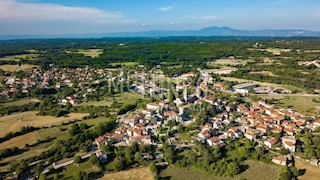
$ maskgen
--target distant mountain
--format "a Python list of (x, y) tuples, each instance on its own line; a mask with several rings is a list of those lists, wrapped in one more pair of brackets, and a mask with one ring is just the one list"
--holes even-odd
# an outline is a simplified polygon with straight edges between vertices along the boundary
[(131, 32), (126, 32), (104, 33), (81, 34), (65, 35), (16, 35), (18, 36), (12, 35), (0, 35), (0, 40), (17, 39), (23, 39), (46, 38), (91, 38), (114, 37), (161, 37), (184, 36), (232, 36), (255, 37), (320, 37), (320, 32), (315, 31), (301, 30), (243, 30), (233, 29), (229, 27), (210, 27), (197, 30), (172, 31), (158, 30), (145, 31)]
[(320, 32), (303, 30), (241, 30), (233, 29), (229, 27), (207, 27), (209, 28), (204, 28), (200, 30), (196, 30), (174, 31), (155, 31), (157, 30), (151, 31), (129, 32), (109, 33), (104, 35), (107, 37), (156, 37), (179, 36), (233, 36), (264, 37), (262, 36), (269, 37), (318, 37), (320, 36)]

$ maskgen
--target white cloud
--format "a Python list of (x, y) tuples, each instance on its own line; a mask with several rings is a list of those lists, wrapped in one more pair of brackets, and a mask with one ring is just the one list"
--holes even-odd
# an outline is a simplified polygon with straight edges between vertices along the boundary
[(145, 23), (140, 24), (144, 27), (149, 26), (147, 25), (149, 24)]
[(166, 12), (174, 10), (175, 6), (167, 6), (165, 7), (159, 7), (158, 10), (161, 11)]
[(66, 6), (57, 4), (45, 3), (41, 3), (28, 1), (6, 0), (0, 0), (0, 21), (12, 21), (33, 22), (42, 21), (46, 22), (51, 21), (72, 21), (89, 23), (94, 24), (121, 24), (132, 23), (132, 20), (125, 19), (121, 13), (115, 12), (108, 12), (100, 10), (101, 9), (82, 7), (78, 7)]
[(210, 21), (218, 20), (218, 17), (213, 15), (210, 15), (206, 16), (188, 16), (188, 18), (197, 20)]
[(177, 25), (182, 24), (178, 21), (174, 21), (176, 22), (171, 22), (170, 25)]

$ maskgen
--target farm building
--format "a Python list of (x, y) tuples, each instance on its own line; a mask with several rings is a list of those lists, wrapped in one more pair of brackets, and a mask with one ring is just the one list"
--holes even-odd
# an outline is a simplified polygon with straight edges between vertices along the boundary
[(248, 93), (249, 89), (251, 88), (255, 88), (259, 86), (258, 84), (254, 83), (241, 83), (243, 84), (238, 84), (233, 86), (233, 90), (236, 92), (243, 93)]

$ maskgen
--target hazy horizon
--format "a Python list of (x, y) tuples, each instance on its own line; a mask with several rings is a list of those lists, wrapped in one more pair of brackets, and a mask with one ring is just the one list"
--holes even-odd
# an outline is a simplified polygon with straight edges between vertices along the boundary
[(209, 1), (209, 0), (200, 1), (191, 0), (186, 2), (182, 0), (156, 0), (152, 1), (140, 0), (133, 1), (125, 0), (113, 0), (107, 1), (97, 0), (88, 2), (83, 0), (0, 0), (0, 35), (49, 35), (72, 34), (106, 33), (117, 32), (130, 32), (156, 30), (197, 30), (212, 26), (225, 27), (223, 26), (244, 30), (281, 29), (298, 29), (316, 31), (320, 31), (320, 2), (315, 0), (308, 0), (304, 1), (294, 0), (264, 0), (258, 1), (251, 0), (241, 1), (231, 0), (226, 2), (218, 0)]

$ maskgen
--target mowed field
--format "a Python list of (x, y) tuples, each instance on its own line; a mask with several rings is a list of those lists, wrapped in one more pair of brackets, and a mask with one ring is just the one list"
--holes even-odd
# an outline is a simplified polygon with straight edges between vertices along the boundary
[(277, 105), (284, 108), (291, 108), (301, 113), (306, 114), (316, 114), (320, 115), (320, 103), (313, 101), (315, 99), (320, 99), (320, 95), (306, 94), (287, 94), (271, 95), (267, 94), (265, 95), (257, 95), (257, 96), (265, 99), (269, 99), (273, 98), (278, 100), (278, 101)]
[(135, 66), (140, 64), (137, 62), (120, 62), (118, 63), (109, 63), (113, 66), (118, 66), (116, 65), (125, 66)]
[(279, 175), (281, 172), (281, 168), (275, 165), (262, 163), (263, 162), (250, 161), (246, 161), (245, 165), (248, 165), (248, 169), (232, 178), (230, 177), (226, 177), (214, 176), (204, 172), (202, 172), (192, 168), (188, 169), (181, 169), (170, 167), (169, 167), (160, 173), (161, 177), (166, 179), (167, 178), (171, 180), (184, 180), (188, 179), (207, 180), (234, 180), (238, 179), (257, 180), (255, 179), (264, 180), (269, 180), (278, 179)]
[(103, 49), (88, 49), (90, 50), (79, 49), (77, 53), (80, 53), (86, 55), (84, 56), (89, 56), (93, 58), (96, 57), (97, 57), (101, 54), (103, 53)]
[[(55, 140), (64, 140), (68, 138), (69, 136), (68, 130), (71, 128), (72, 124), (68, 124), (66, 125), (62, 125), (58, 127), (51, 127), (39, 130), (16, 137), (4, 142), (0, 144), (0, 150), (3, 149), (13, 147), (25, 147), (26, 144), (32, 145), (33, 144), (39, 139), (43, 140), (47, 138), (48, 137), (55, 138), (55, 139), (49, 142), (45, 143), (32, 147), (30, 147), (28, 151), (22, 153), (17, 155), (0, 160), (0, 172), (2, 171), (6, 171), (8, 167), (8, 164), (13, 161), (19, 161), (26, 158), (30, 158), (40, 154), (42, 152), (46, 150), (51, 147), (52, 144), (54, 144)], [(90, 126), (90, 129), (96, 128), (94, 127), (99, 124), (110, 120), (109, 118), (103, 117), (98, 117), (100, 118), (89, 119), (76, 122), (77, 124), (84, 123)]]
[(72, 120), (79, 119), (80, 119), (88, 114), (76, 113), (71, 113), (66, 117), (61, 117), (57, 118), (52, 116), (37, 116), (37, 111), (28, 111), (30, 112), (26, 112), (9, 115), (1, 117), (0, 118), (0, 137), (4, 136), (6, 133), (19, 131), (22, 127), (27, 126), (32, 126), (36, 127), (49, 126), (59, 124), (63, 122), (68, 122)]
[(255, 50), (262, 51), (266, 51), (275, 55), (280, 55), (282, 53), (287, 53), (292, 51), (292, 49), (286, 49), (274, 48), (260, 49), (248, 48), (248, 50)]
[(37, 99), (34, 98), (30, 99), (21, 99), (16, 101), (12, 101), (4, 103), (1, 103), (0, 106), (19, 106), (28, 104), (37, 102), (41, 102)]
[(153, 175), (148, 168), (142, 167), (138, 167), (140, 168), (133, 168), (128, 170), (118, 171), (120, 172), (109, 173), (105, 174), (101, 179), (102, 180), (153, 180)]
[(109, 106), (115, 101), (120, 104), (130, 104), (134, 103), (138, 100), (143, 98), (140, 94), (136, 93), (126, 92), (122, 93), (120, 93), (113, 95), (112, 96), (100, 101), (90, 101), (81, 103), (80, 105), (84, 106), (88, 106), (92, 105), (97, 106)]
[(6, 60), (10, 61), (9, 60), (11, 61), (13, 60), (17, 61), (23, 59), (31, 60), (35, 60), (39, 58), (39, 54), (31, 53), (33, 54), (27, 54), (17, 55), (7, 56), (0, 58), (0, 60), (4, 61)]
[(26, 70), (32, 69), (39, 66), (36, 65), (26, 64), (23, 64), (23, 65), (19, 67), (19, 65), (0, 65), (0, 69), (2, 69), (4, 71), (12, 72), (21, 70), (23, 70), (21, 71)]
[(231, 58), (227, 58), (225, 59), (218, 59), (214, 61), (213, 61), (206, 63), (210, 66), (211, 65), (243, 65), (247, 63), (248, 61), (249, 60), (235, 59)]
[(320, 167), (314, 166), (307, 162), (306, 162), (303, 160), (295, 158), (295, 165), (297, 169), (304, 169), (306, 170), (304, 174), (303, 175), (298, 177), (299, 180), (319, 180), (320, 178)]
[(26, 144), (32, 145), (32, 144), (36, 143), (36, 141), (40, 138), (36, 132), (31, 132), (24, 135), (20, 136), (18, 136), (2, 143), (0, 143), (0, 150), (3, 149), (16, 147), (21, 148), (25, 147)]

